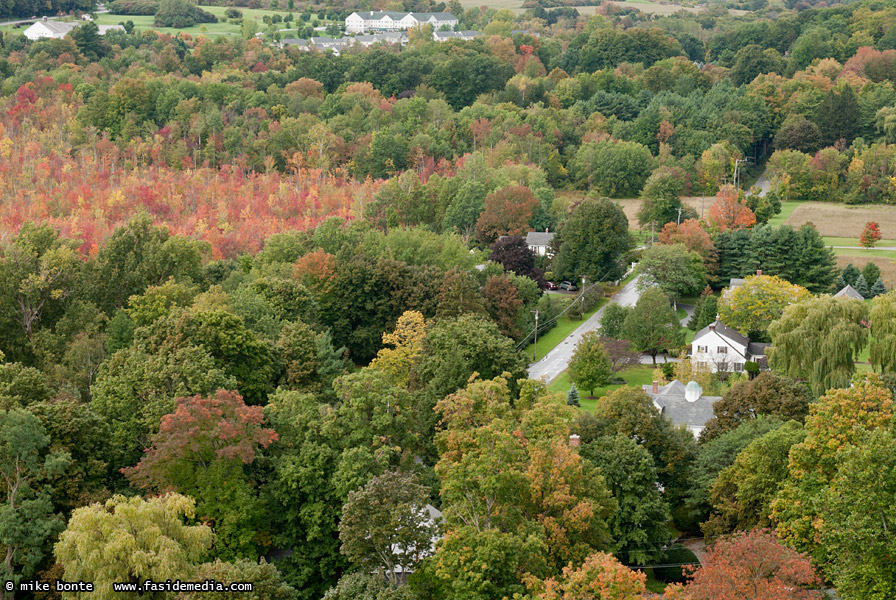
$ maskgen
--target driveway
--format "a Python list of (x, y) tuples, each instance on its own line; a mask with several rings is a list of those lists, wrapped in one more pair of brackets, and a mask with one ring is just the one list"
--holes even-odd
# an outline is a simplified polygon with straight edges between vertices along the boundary
[[(607, 305), (605, 305), (581, 325), (577, 328), (559, 344), (539, 361), (529, 365), (529, 379), (542, 380), (549, 383), (566, 370), (571, 359), (575, 348), (582, 337), (586, 333), (599, 329), (599, 323), (604, 310)], [(611, 298), (611, 302), (615, 302), (624, 306), (634, 306), (640, 296), (640, 291), (636, 288), (639, 277), (635, 277)]]

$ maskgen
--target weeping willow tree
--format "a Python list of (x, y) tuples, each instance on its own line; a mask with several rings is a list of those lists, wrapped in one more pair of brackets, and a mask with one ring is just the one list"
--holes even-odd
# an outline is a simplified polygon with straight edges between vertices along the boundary
[(874, 299), (870, 313), (871, 326), (870, 361), (875, 370), (882, 373), (896, 372), (896, 290), (889, 293), (878, 296)]
[(823, 296), (787, 307), (782, 316), (769, 327), (772, 344), (768, 351), (769, 366), (777, 372), (795, 378), (805, 379), (815, 394), (820, 395), (830, 388), (847, 387), (855, 370), (854, 362), (868, 341), (868, 310), (864, 301)]

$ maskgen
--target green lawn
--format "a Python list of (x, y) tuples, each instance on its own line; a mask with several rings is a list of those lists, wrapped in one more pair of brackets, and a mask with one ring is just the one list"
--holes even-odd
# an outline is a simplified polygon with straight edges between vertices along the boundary
[[(582, 320), (576, 319), (570, 319), (568, 315), (564, 315), (559, 318), (555, 327), (543, 335), (539, 337), (537, 344), (537, 351), (533, 362), (537, 362), (566, 338), (571, 333), (582, 324), (602, 306), (608, 301), (606, 299), (602, 299), (595, 308), (586, 314)], [(533, 346), (531, 343), (523, 352), (524, 356), (530, 361), (533, 353)]]
[(869, 258), (896, 259), (896, 251), (892, 250), (872, 250), (842, 248), (834, 248), (833, 251), (836, 256), (860, 258)]
[[(652, 383), (653, 365), (643, 365), (638, 367), (634, 367), (620, 372), (616, 376), (625, 380), (626, 384), (609, 385), (594, 389), (594, 398), (588, 398), (589, 390), (580, 390), (580, 410), (591, 412), (595, 409), (597, 399), (614, 390), (624, 387), (638, 387)], [(566, 370), (549, 385), (549, 391), (567, 393), (572, 386), (567, 372)]]
[[(145, 30), (149, 29), (173, 35), (181, 31), (193, 35), (237, 35), (241, 33), (241, 26), (228, 20), (225, 15), (225, 11), (231, 7), (217, 6), (201, 6), (202, 9), (215, 15), (219, 18), (219, 23), (198, 24), (194, 26), (180, 29), (164, 27), (155, 27), (153, 24), (154, 16), (141, 16), (101, 14), (94, 21), (99, 25), (112, 25), (121, 23), (129, 20), (133, 22), (137, 30)], [(278, 14), (284, 17), (291, 12), (297, 20), (302, 11), (296, 10), (270, 10), (239, 8), (244, 19), (253, 19), (257, 21), (259, 31), (263, 31), (267, 26), (263, 21), (263, 17)], [(283, 22), (275, 24), (279, 30), (297, 26), (294, 21), (288, 24)], [(318, 25), (323, 26), (327, 25), (328, 21), (320, 21)], [(307, 23), (300, 22), (303, 26)], [(326, 35), (323, 31), (320, 35)], [(317, 19), (316, 15), (312, 18)]]
[[(837, 237), (831, 237), (825, 236), (823, 239), (825, 244), (833, 246), (859, 246), (860, 244), (858, 238)], [(892, 246), (896, 247), (896, 240), (886, 240), (882, 239), (877, 244), (877, 246)]]
[(781, 212), (770, 219), (768, 224), (775, 226), (783, 225), (790, 217), (796, 209), (802, 202), (790, 201), (788, 202), (783, 202)]

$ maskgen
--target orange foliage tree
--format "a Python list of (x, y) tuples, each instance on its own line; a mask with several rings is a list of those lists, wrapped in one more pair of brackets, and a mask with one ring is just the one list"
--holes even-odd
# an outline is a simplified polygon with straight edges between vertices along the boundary
[(863, 248), (873, 248), (882, 237), (882, 235), (878, 222), (871, 221), (866, 223), (865, 227), (860, 236), (860, 243)]
[(807, 557), (778, 543), (773, 533), (766, 530), (756, 530), (748, 533), (742, 533), (718, 542), (691, 576), (691, 580), (686, 586), (674, 585), (667, 589), (665, 599), (670, 600), (734, 600), (748, 598), (752, 600), (816, 600), (825, 597), (820, 590), (821, 582)]
[(520, 235), (527, 231), (534, 211), (538, 206), (538, 200), (527, 187), (519, 185), (509, 185), (501, 188), (486, 196), (483, 211), (476, 224), (477, 237), (485, 244), (491, 244), (502, 235)]
[(710, 209), (708, 219), (711, 226), (718, 231), (724, 231), (730, 229), (738, 229), (752, 226), (757, 222), (753, 211), (742, 202), (742, 193), (731, 185), (726, 185), (716, 194), (716, 199)]

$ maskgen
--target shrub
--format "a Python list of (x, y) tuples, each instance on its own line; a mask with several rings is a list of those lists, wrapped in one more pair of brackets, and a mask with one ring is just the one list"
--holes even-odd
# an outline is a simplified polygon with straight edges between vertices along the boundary
[(152, 0), (116, 0), (106, 5), (110, 14), (121, 15), (155, 15), (159, 8), (159, 2)]
[(203, 10), (188, 0), (162, 0), (158, 10), (155, 15), (154, 26), (159, 27), (164, 27), (183, 28), (190, 27), (198, 23), (214, 23), (218, 21), (216, 16), (208, 12)]
[(243, 16), (241, 11), (235, 8), (228, 8), (225, 12), (225, 17), (232, 19), (238, 19)]

